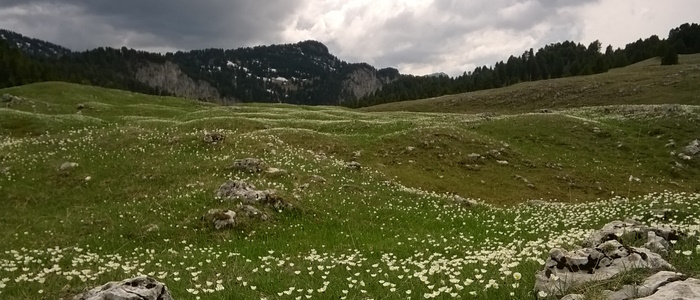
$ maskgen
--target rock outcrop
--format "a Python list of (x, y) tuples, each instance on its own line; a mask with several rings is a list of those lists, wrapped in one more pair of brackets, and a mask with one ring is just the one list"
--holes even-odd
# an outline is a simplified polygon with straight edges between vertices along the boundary
[(273, 190), (257, 190), (255, 186), (246, 182), (238, 180), (230, 180), (223, 184), (222, 184), (216, 192), (216, 196), (219, 198), (231, 200), (239, 200), (243, 202), (243, 204), (260, 204), (268, 206), (277, 210), (287, 209), (292, 207), (292, 205), (286, 201)]
[(204, 142), (210, 144), (214, 145), (224, 141), (226, 136), (221, 133), (217, 132), (205, 132), (204, 135), (204, 139), (203, 137)]
[(633, 220), (629, 220), (625, 221), (614, 221), (604, 225), (602, 229), (594, 232), (582, 243), (585, 248), (611, 240), (616, 240), (620, 241), (624, 239), (641, 239), (648, 236), (648, 232), (652, 232), (665, 240), (677, 240), (679, 236), (678, 232), (672, 228), (663, 226), (655, 227), (650, 227)]
[(365, 64), (360, 64), (351, 72), (350, 72), (342, 83), (342, 88), (340, 102), (359, 99), (372, 93), (382, 88), (386, 84), (390, 83), (398, 79), (399, 77), (398, 71), (394, 69), (387, 69), (377, 70), (372, 66)]
[(209, 101), (213, 101), (220, 100), (219, 92), (207, 82), (200, 80), (194, 80), (182, 71), (178, 65), (170, 61), (161, 64), (152, 62), (147, 62), (138, 67), (134, 75), (135, 79), (153, 88), (172, 94), (176, 96)]
[(216, 193), (216, 197), (232, 200), (241, 200), (245, 203), (255, 203), (262, 199), (270, 196), (273, 192), (269, 190), (262, 191), (255, 188), (255, 186), (244, 181), (236, 180), (230, 180), (220, 186)]
[(551, 295), (563, 294), (573, 288), (580, 287), (587, 283), (609, 279), (617, 275), (630, 270), (639, 268), (658, 269), (672, 269), (673, 267), (659, 255), (645, 248), (638, 248), (626, 246), (615, 240), (610, 240), (591, 247), (577, 250), (571, 252), (556, 248), (551, 250), (549, 259), (545, 262), (545, 268), (536, 274), (535, 289)]
[[(573, 289), (582, 288), (588, 284), (609, 279), (634, 269), (644, 268), (654, 270), (662, 270), (647, 278), (641, 285), (626, 285), (616, 291), (604, 290), (599, 293), (603, 299), (614, 300), (643, 299), (700, 299), (700, 279), (689, 279), (681, 273), (671, 272), (676, 269), (663, 258), (668, 254), (674, 241), (679, 239), (680, 233), (667, 226), (646, 226), (633, 220), (627, 221), (614, 221), (604, 225), (602, 229), (594, 232), (583, 242), (583, 248), (571, 251), (556, 248), (552, 249), (543, 269), (536, 274), (535, 293), (541, 296), (563, 296)], [(560, 299), (572, 300), (585, 299), (583, 294), (569, 294)], [(639, 245), (644, 241), (643, 247), (634, 247), (629, 244)]]
[(229, 210), (215, 209), (211, 209), (203, 216), (203, 220), (213, 224), (215, 229), (219, 230), (233, 227), (235, 225), (236, 215), (235, 211)]
[(267, 169), (267, 165), (261, 159), (255, 158), (245, 158), (241, 159), (236, 159), (230, 168), (235, 170), (248, 172), (251, 173), (258, 173), (263, 171)]
[(59, 166), (58, 170), (62, 172), (67, 172), (79, 166), (79, 164), (74, 162), (64, 162)]
[(643, 298), (639, 298), (636, 300), (675, 300), (696, 299), (700, 299), (700, 279), (691, 278), (683, 281), (678, 281), (672, 282), (658, 288), (658, 290), (653, 294), (649, 296)]
[(691, 142), (684, 148), (684, 152), (688, 155), (690, 156), (694, 156), (700, 153), (700, 140), (696, 139)]
[(634, 299), (642, 297), (646, 297), (653, 294), (661, 287), (667, 284), (680, 279), (684, 276), (680, 273), (665, 271), (661, 271), (647, 278), (642, 284), (637, 286), (633, 285), (626, 285), (617, 291), (613, 291), (605, 290), (602, 294), (610, 300), (621, 300)]
[(121, 281), (110, 282), (104, 285), (92, 289), (74, 297), (74, 300), (173, 300), (172, 296), (166, 285), (153, 278), (145, 276), (139, 276), (134, 278), (128, 279)]
[(345, 167), (348, 169), (355, 170), (361, 170), (362, 168), (361, 164), (359, 162), (355, 161), (350, 161), (345, 163)]
[(20, 97), (9, 94), (6, 93), (1, 96), (0, 97), (0, 102), (7, 103), (8, 106), (22, 101), (22, 98)]

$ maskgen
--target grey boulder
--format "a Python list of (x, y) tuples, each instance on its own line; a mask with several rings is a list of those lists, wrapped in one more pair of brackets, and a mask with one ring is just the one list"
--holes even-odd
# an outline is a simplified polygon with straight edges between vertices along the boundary
[(118, 281), (110, 282), (104, 285), (92, 289), (74, 297), (74, 300), (173, 300), (172, 296), (165, 284), (158, 281), (153, 278), (146, 276), (139, 276), (134, 278)]
[(251, 173), (258, 173), (263, 171), (267, 169), (266, 164), (261, 159), (255, 158), (244, 158), (235, 160), (231, 168), (235, 170), (243, 171)]

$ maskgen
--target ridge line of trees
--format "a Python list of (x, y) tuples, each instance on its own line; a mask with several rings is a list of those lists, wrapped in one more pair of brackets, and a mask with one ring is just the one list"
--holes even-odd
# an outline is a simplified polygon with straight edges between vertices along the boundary
[(601, 43), (597, 40), (586, 46), (569, 41), (551, 44), (537, 50), (530, 49), (519, 56), (511, 56), (505, 61), (497, 62), (493, 67), (481, 66), (454, 78), (446, 77), (433, 77), (402, 75), (400, 79), (384, 86), (374, 93), (357, 101), (344, 105), (356, 108), (392, 102), (430, 98), (450, 94), (454, 94), (503, 87), (523, 82), (602, 73), (612, 68), (624, 67), (654, 57), (661, 57), (663, 65), (678, 64), (678, 54), (700, 53), (700, 25), (687, 23), (669, 31), (668, 39), (661, 39), (655, 35), (643, 40), (641, 39), (629, 44), (623, 49), (608, 46), (602, 52)]

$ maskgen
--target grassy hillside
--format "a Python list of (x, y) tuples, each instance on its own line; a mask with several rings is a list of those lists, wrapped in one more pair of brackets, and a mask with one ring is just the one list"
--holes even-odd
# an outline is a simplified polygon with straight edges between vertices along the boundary
[[(688, 275), (700, 275), (700, 251), (696, 234), (700, 228), (700, 158), (684, 159), (672, 154), (700, 136), (700, 107), (689, 105), (615, 106), (561, 109), (554, 113), (482, 115), (390, 112), (368, 113), (341, 108), (251, 104), (226, 107), (174, 98), (158, 97), (63, 83), (45, 83), (0, 90), (22, 98), (0, 107), (0, 286), (0, 299), (68, 299), (85, 288), (139, 274), (149, 274), (168, 284), (177, 299), (332, 299), (480, 298), (485, 299), (532, 298), (533, 277), (550, 247), (576, 245), (585, 235), (608, 221), (633, 217), (649, 222), (670, 222), (694, 234), (676, 244), (669, 260)], [(234, 203), (214, 198), (215, 190), (228, 179), (242, 179), (262, 189), (275, 189), (296, 208), (273, 213), (272, 220), (249, 223), (229, 231), (217, 231), (199, 218), (212, 208), (234, 208)], [(258, 157), (271, 166), (287, 170), (284, 175), (252, 174), (228, 169), (235, 158)], [(214, 146), (203, 141), (205, 132), (220, 132), (227, 138)], [(675, 209), (672, 219), (660, 219), (650, 209)], [(474, 206), (459, 203), (454, 194), (484, 203)], [(353, 159), (362, 164), (362, 170), (349, 170), (344, 163)], [(66, 161), (80, 164), (69, 172), (57, 170)], [(691, 249), (691, 257), (678, 253)], [(544, 203), (525, 201), (545, 198)]]
[(700, 104), (700, 54), (679, 55), (679, 65), (661, 66), (659, 58), (650, 59), (624, 68), (612, 69), (608, 72), (589, 76), (581, 76), (522, 83), (503, 88), (451, 95), (419, 100), (389, 103), (365, 108), (361, 110), (375, 112), (388, 111), (439, 112), (462, 113), (521, 113), (538, 111), (542, 109), (563, 109), (590, 106), (620, 104)]

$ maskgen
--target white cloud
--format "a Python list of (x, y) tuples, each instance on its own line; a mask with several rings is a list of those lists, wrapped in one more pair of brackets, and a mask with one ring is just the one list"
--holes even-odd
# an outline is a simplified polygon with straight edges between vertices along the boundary
[(584, 41), (591, 41), (599, 39), (604, 46), (610, 44), (617, 48), (623, 48), (627, 44), (635, 41), (640, 38), (645, 39), (652, 35), (657, 35), (661, 38), (666, 38), (670, 29), (675, 28), (684, 23), (691, 23), (700, 21), (697, 14), (700, 9), (700, 1), (694, 0), (671, 0), (667, 1), (645, 0), (634, 0), (616, 1), (608, 0), (587, 7), (578, 13), (584, 16), (583, 37)]
[(454, 75), (470, 70), (477, 65), (489, 65), (510, 55), (518, 55), (527, 49), (566, 39), (580, 38), (580, 31), (572, 30), (582, 17), (571, 13), (571, 9), (580, 7), (585, 1), (574, 2), (543, 0), (513, 1), (509, 0), (475, 1), (440, 0), (416, 0), (348, 1), (328, 0), (324, 1), (306, 1), (306, 6), (298, 10), (296, 18), (282, 33), (283, 40), (289, 42), (305, 39), (316, 39), (326, 43), (333, 52), (342, 58), (354, 61), (364, 61), (379, 67), (389, 66), (397, 67), (404, 73), (422, 74), (442, 71)]

